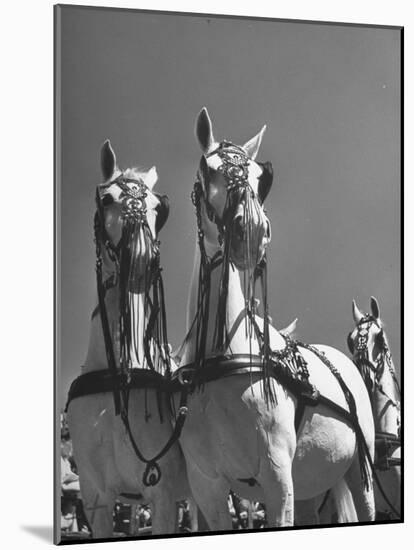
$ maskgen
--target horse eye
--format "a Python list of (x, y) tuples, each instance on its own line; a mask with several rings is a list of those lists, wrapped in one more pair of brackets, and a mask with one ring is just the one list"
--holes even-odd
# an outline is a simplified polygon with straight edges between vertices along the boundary
[(111, 194), (108, 193), (103, 196), (102, 201), (103, 206), (106, 207), (110, 206), (114, 201), (114, 199)]

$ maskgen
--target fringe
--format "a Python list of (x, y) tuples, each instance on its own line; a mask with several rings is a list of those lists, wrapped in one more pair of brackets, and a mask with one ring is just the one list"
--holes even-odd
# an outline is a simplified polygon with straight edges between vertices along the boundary
[[(145, 224), (138, 223), (133, 220), (125, 220), (120, 244), (119, 279), (119, 323), (120, 345), (120, 367), (122, 372), (127, 374), (132, 367), (134, 354), (139, 361), (145, 359), (149, 368), (163, 375), (170, 374), (171, 368), (166, 322), (165, 303), (165, 298), (159, 259), (158, 243), (154, 243), (149, 227)], [(147, 321), (144, 333), (144, 357), (139, 357), (139, 344), (137, 335), (131, 328), (138, 325), (138, 311), (134, 299), (134, 295), (130, 290), (131, 285), (139, 283), (145, 289), (144, 310), (144, 315)], [(135, 260), (138, 241), (145, 252), (147, 258), (137, 264)], [(141, 273), (143, 262), (146, 267), (145, 272)]]

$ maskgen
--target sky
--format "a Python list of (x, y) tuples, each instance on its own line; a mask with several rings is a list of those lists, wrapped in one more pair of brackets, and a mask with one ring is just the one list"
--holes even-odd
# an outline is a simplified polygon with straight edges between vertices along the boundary
[(264, 20), (190, 16), (76, 7), (61, 7), (58, 22), (57, 152), (58, 240), (58, 401), (63, 407), (70, 382), (78, 375), (87, 351), (91, 313), (96, 303), (93, 232), (95, 186), (101, 182), (100, 146), (109, 137), (121, 168), (156, 166), (160, 178), (154, 190), (170, 196), (170, 216), (161, 233), (161, 256), (166, 294), (169, 339), (175, 349), (185, 336), (185, 313), (195, 247), (195, 218), (190, 196), (201, 152), (193, 133), (196, 116), (204, 105), (208, 108), (216, 138), (243, 144), (267, 124), (257, 161), (271, 161), (276, 176), (265, 206), (272, 226), (268, 278), (270, 311), (276, 328), (282, 328), (298, 316), (298, 337), (305, 342), (329, 344), (347, 353), (346, 336), (353, 326), (351, 305), (353, 297), (366, 312), (371, 294), (377, 297), (398, 372), (400, 368), (400, 251), (401, 150), (400, 127), (400, 31), (395, 28), (361, 27)]

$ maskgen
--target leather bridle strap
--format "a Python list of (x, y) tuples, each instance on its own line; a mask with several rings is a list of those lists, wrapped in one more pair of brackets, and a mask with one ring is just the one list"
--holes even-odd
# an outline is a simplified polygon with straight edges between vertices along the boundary
[[(189, 329), (186, 334), (182, 343), (177, 351), (174, 356), (180, 363), (181, 359), (182, 351), (188, 342), (195, 327), (197, 322), (201, 315), (201, 310), (197, 308), (197, 311), (194, 317)], [(209, 261), (209, 273), (211, 274), (215, 269), (221, 265), (223, 258), (221, 250), (219, 250)]]
[[(94, 227), (96, 251), (96, 279), (98, 298), (98, 305), (100, 314), (108, 367), (113, 379), (113, 394), (115, 411), (115, 415), (119, 415), (121, 410), (121, 402), (118, 373), (107, 310), (105, 302), (105, 298), (107, 287), (107, 282), (104, 283), (103, 278), (102, 267), (103, 263), (101, 247), (101, 243), (103, 243), (111, 259), (117, 263), (118, 253), (117, 247), (113, 246), (105, 227), (102, 201), (97, 187), (95, 200), (96, 202), (96, 213)], [(121, 238), (118, 247), (123, 242)]]
[[(113, 391), (115, 410), (115, 415), (120, 415), (121, 403), (118, 373), (108, 316), (105, 301), (106, 292), (112, 283), (112, 281), (115, 286), (118, 273), (118, 271), (115, 276), (115, 282), (112, 275), (105, 283), (103, 279), (102, 267), (103, 263), (101, 245), (103, 244), (110, 258), (116, 265), (116, 269), (119, 270), (119, 258), (120, 250), (123, 244), (123, 237), (116, 246), (114, 246), (106, 230), (104, 216), (104, 210), (99, 190), (97, 187), (95, 196), (96, 208), (96, 213), (94, 223), (94, 232), (96, 251), (96, 276), (98, 299), (98, 304), (101, 320), (108, 368), (112, 375), (113, 379)], [(126, 178), (121, 175), (111, 183), (121, 186), (131, 182), (139, 183), (138, 181)], [(96, 313), (96, 307), (92, 316), (92, 319)]]
[(118, 260), (119, 251), (122, 245), (122, 238), (119, 242), (117, 246), (113, 245), (105, 226), (104, 214), (102, 202), (98, 187), (96, 191), (95, 201), (96, 205), (95, 228), (95, 235), (96, 247), (100, 246), (101, 241), (104, 245), (110, 258), (114, 262)]
[(115, 415), (120, 415), (120, 392), (118, 383), (117, 368), (111, 335), (111, 334), (105, 301), (105, 288), (102, 279), (102, 258), (98, 256), (96, 263), (96, 275), (97, 285), (98, 301), (105, 347), (108, 366), (109, 371), (111, 372), (113, 379), (113, 392), (115, 411)]
[[(109, 278), (104, 281), (103, 280), (104, 293), (105, 297), (108, 290), (115, 287), (117, 282), (117, 278), (116, 274), (112, 274)], [(91, 320), (92, 320), (98, 315), (100, 311), (100, 309), (99, 302), (94, 309), (91, 316)]]

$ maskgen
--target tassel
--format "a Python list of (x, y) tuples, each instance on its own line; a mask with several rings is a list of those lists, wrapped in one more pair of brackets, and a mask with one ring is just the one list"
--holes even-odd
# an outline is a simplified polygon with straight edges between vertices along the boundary
[[(146, 223), (143, 224), (130, 219), (125, 219), (120, 243), (119, 282), (119, 323), (120, 345), (120, 363), (121, 371), (128, 372), (132, 367), (133, 361), (132, 352), (140, 363), (144, 358), (139, 357), (139, 344), (136, 333), (132, 331), (132, 326), (137, 326), (138, 321), (138, 312), (133, 293), (130, 290), (131, 285), (139, 284), (145, 291), (144, 308), (144, 314), (147, 321), (144, 333), (144, 354), (147, 365), (150, 369), (164, 375), (170, 372), (171, 368), (166, 326), (165, 299), (159, 262), (159, 255), (158, 242), (154, 243), (150, 229)], [(136, 259), (138, 241), (147, 258), (137, 264)], [(146, 271), (142, 273), (143, 263)], [(152, 300), (150, 295), (152, 289)]]

